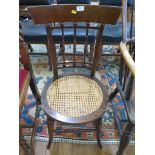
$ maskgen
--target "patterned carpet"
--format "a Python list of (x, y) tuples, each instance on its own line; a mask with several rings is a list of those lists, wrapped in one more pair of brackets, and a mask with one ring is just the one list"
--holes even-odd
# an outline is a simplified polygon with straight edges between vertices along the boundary
[[(68, 126), (67, 124), (63, 124), (56, 122), (54, 125), (54, 137), (53, 142), (67, 142), (71, 143), (90, 144), (96, 144), (96, 136), (94, 130), (93, 132), (94, 126), (92, 123), (75, 126)], [(96, 73), (96, 77), (101, 80), (108, 90), (109, 94), (115, 87), (115, 83), (118, 79), (119, 59), (117, 58), (107, 57), (101, 59)], [(115, 123), (113, 115), (113, 111), (110, 102), (107, 107), (106, 111), (103, 115), (101, 133), (101, 140), (102, 144), (114, 144), (118, 143), (120, 138), (118, 132), (117, 127)], [(50, 72), (48, 68), (47, 57), (45, 56), (31, 56), (31, 60), (33, 67), (35, 77), (40, 94), (42, 89), (47, 81), (52, 78), (52, 72)], [(20, 121), (23, 124), (32, 124), (34, 119), (35, 108), (36, 102), (32, 95), (29, 89), (25, 102)], [(43, 141), (48, 141), (48, 135), (46, 115), (40, 105), (38, 109), (37, 119), (36, 140)], [(116, 108), (117, 108), (119, 116), (121, 120), (126, 120), (126, 114), (124, 109), (124, 105), (119, 94), (114, 98)], [(79, 69), (63, 69), (59, 70), (59, 73), (71, 72), (75, 72), (89, 73), (89, 70), (83, 68)], [(30, 139), (29, 135), (31, 131), (30, 129), (23, 129), (23, 134), (25, 135), (25, 139)], [(113, 47), (109, 46), (105, 46), (103, 51), (111, 52)], [(126, 124), (123, 124), (123, 129), (125, 128)], [(44, 51), (44, 49), (38, 48)], [(85, 131), (81, 130), (85, 128)], [(135, 142), (131, 141), (131, 144)]]

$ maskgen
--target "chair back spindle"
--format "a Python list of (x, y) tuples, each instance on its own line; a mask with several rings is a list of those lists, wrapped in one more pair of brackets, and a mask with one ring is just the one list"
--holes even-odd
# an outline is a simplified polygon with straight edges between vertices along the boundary
[(61, 49), (63, 56), (63, 62), (65, 67), (66, 67), (65, 58), (65, 46), (64, 33), (64, 23), (61, 23), (61, 26), (62, 30), (61, 28), (62, 32), (62, 41), (61, 45), (62, 47), (61, 48), (63, 49)]
[(86, 57), (87, 53), (88, 55), (88, 35), (90, 24), (91, 23), (87, 23), (86, 26), (86, 31), (85, 40), (84, 53), (84, 57), (82, 58), (85, 60), (83, 60), (85, 64), (86, 59), (85, 61)]
[[(77, 23), (74, 22), (73, 25), (74, 29), (74, 33), (73, 44), (73, 54), (74, 52), (73, 57), (73, 61), (75, 62), (76, 48), (76, 31)], [(75, 64), (74, 65), (75, 67)]]

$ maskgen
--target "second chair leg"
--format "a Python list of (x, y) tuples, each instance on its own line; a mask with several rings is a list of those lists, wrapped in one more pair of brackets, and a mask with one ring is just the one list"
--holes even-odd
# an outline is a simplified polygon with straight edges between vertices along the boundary
[(118, 149), (117, 155), (122, 155), (130, 140), (131, 133), (133, 128), (133, 125), (130, 123), (128, 123), (124, 133), (121, 138), (119, 146), (119, 151)]
[(94, 122), (96, 130), (96, 136), (98, 145), (100, 149), (102, 149), (102, 145), (100, 139), (100, 130), (102, 123), (102, 118), (101, 117), (99, 118)]
[(49, 149), (52, 143), (53, 138), (53, 134), (54, 120), (53, 119), (47, 116), (47, 124), (48, 128), (49, 140), (48, 142), (47, 149)]

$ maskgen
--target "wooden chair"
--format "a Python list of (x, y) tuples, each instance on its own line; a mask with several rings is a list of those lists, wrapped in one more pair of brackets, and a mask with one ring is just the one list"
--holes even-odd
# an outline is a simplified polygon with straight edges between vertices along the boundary
[[(41, 103), (40, 96), (39, 92), (38, 92), (34, 78), (34, 77), (30, 63), (30, 60), (27, 52), (27, 48), (28, 48), (26, 44), (23, 39), (23, 36), (20, 31), (19, 37), (19, 41), (20, 55), (20, 60), (24, 67), (24, 69), (20, 69), (19, 72), (19, 117), (20, 119), (21, 115), (25, 98), (29, 87), (30, 87), (33, 94), (37, 102), (36, 109), (35, 117), (34, 122), (32, 125), (24, 125), (20, 123), (19, 124), (19, 138), (20, 145), (23, 149), (26, 155), (27, 154), (33, 155), (34, 153), (34, 146), (33, 148), (34, 142), (35, 131), (36, 123), (36, 117), (38, 105)], [(30, 145), (27, 144), (26, 141), (24, 141), (22, 134), (22, 129), (24, 128), (32, 128), (32, 132), (31, 136)]]
[[(117, 155), (122, 155), (123, 152), (127, 146), (130, 140), (130, 137), (133, 129), (135, 125), (135, 62), (134, 64), (135, 56), (135, 45), (134, 41), (130, 41), (126, 42), (121, 42), (120, 47), (121, 55), (120, 66), (119, 81), (117, 84), (117, 86), (114, 91), (110, 94), (109, 98), (112, 104), (112, 105), (114, 112), (115, 119), (118, 127), (121, 138), (118, 153), (117, 151)], [(125, 131), (126, 132), (122, 132), (122, 128), (121, 123), (122, 123), (118, 115), (117, 116), (117, 111), (112, 101), (114, 97), (115, 97), (117, 93), (121, 93), (120, 94), (123, 100), (127, 115), (127, 125)], [(127, 46), (130, 45), (130, 47), (132, 50), (131, 49), (129, 54), (129, 48), (128, 50)]]
[[(47, 115), (47, 120), (49, 136), (49, 142), (47, 148), (49, 149), (51, 145), (53, 136), (53, 130), (54, 122), (57, 121), (75, 125), (76, 124), (82, 124), (90, 122), (95, 122), (97, 142), (100, 148), (102, 148), (100, 140), (100, 128), (102, 121), (102, 115), (105, 111), (108, 100), (108, 95), (106, 89), (101, 82), (96, 78), (94, 76), (98, 62), (98, 58), (101, 47), (102, 41), (102, 34), (105, 24), (115, 24), (120, 14), (121, 9), (117, 7), (111, 7), (92, 5), (83, 5), (83, 7), (79, 9), (79, 5), (56, 5), (54, 6), (47, 6), (29, 7), (28, 9), (31, 16), (35, 24), (46, 24), (47, 35), (48, 41), (48, 46), (50, 53), (50, 57), (52, 61), (53, 70), (54, 78), (47, 82), (42, 92), (41, 99), (44, 111)], [(84, 52), (79, 54), (76, 50), (76, 29), (87, 28), (87, 33), (89, 29), (97, 29), (96, 42), (94, 50), (93, 59), (91, 62), (86, 57), (86, 53)], [(62, 61), (57, 62), (56, 55), (56, 49), (54, 39), (52, 33), (53, 30), (58, 28), (62, 30), (62, 45), (63, 49), (65, 45), (64, 34), (64, 22), (73, 22), (73, 26), (67, 27), (74, 29), (73, 44), (73, 53), (68, 53), (64, 50), (63, 50)], [(79, 73), (69, 73), (61, 75), (58, 75), (58, 68), (87, 68), (91, 71), (90, 75)], [(87, 22), (86, 26), (77, 26), (79, 22)], [(87, 41), (88, 33), (85, 37), (85, 46), (87, 46)], [(67, 60), (68, 56), (73, 58), (71, 60)], [(50, 23), (59, 23), (59, 25), (55, 25)], [(89, 25), (89, 23), (97, 23), (94, 25)], [(80, 56), (80, 60), (76, 59)]]

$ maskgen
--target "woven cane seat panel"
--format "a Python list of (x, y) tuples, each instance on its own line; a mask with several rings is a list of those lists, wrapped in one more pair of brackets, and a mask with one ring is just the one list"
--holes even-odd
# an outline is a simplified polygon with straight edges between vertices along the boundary
[(101, 89), (97, 82), (93, 80), (83, 76), (65, 76), (67, 77), (63, 77), (53, 82), (49, 87), (47, 91), (47, 101), (50, 107), (57, 112), (65, 116), (73, 117), (77, 117), (84, 116), (91, 113), (95, 111), (101, 106), (103, 99), (103, 94)]

